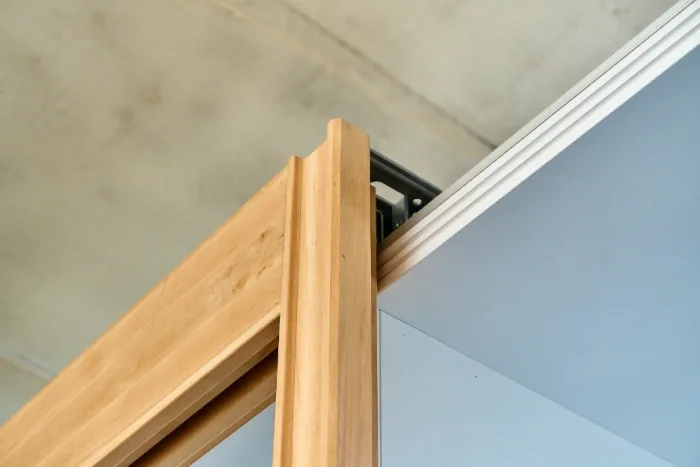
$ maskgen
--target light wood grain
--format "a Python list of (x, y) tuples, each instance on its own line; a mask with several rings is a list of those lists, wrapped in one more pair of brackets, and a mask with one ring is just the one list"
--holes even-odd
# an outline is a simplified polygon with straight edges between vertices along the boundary
[(372, 383), (372, 392), (375, 396), (372, 407), (372, 427), (374, 431), (372, 438), (372, 455), (375, 460), (374, 467), (378, 466), (379, 452), (379, 374), (380, 370), (379, 363), (378, 325), (379, 317), (377, 302), (378, 288), (378, 267), (376, 233), (376, 191), (374, 186), (370, 186), (370, 200), (371, 236), (371, 257), (372, 261), (371, 270), (371, 309), (374, 313), (370, 321), (371, 329), (370, 331), (372, 340), (371, 347), (372, 354), (371, 359), (372, 366), (371, 371)]
[(369, 179), (369, 140), (365, 134), (343, 121), (335, 120), (329, 124), (327, 141), (305, 160), (292, 159), (288, 167), (288, 213), (283, 282), (275, 429), (274, 462), (275, 467), (373, 467), (377, 465), (377, 447), (376, 274), (373, 270), (374, 217)]
[(276, 352), (266, 358), (189, 419), (136, 462), (134, 467), (178, 467), (190, 465), (270, 405), (275, 401), (277, 366), (277, 356)]
[[(0, 429), (0, 466), (60, 466), (189, 465), (273, 401), (278, 389), (275, 446), (275, 466), (374, 467), (378, 463), (377, 388), (376, 270), (374, 194), (369, 184), (369, 142), (366, 135), (339, 119), (329, 123), (327, 141), (307, 159), (291, 158), (288, 168), (273, 180), (17, 414)], [(280, 337), (279, 369), (271, 356)], [(285, 309), (280, 336), (280, 309)]]
[(255, 196), (120, 320), (72, 363), (0, 429), (0, 466), (119, 466), (131, 463), (273, 350), (269, 346), (277, 339), (281, 293), (287, 171), (283, 171)]

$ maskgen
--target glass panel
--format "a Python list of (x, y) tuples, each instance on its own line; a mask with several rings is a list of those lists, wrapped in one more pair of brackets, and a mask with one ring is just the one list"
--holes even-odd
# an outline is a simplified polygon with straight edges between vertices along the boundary
[(274, 403), (248, 422), (193, 464), (197, 467), (230, 467), (234, 466), (257, 467), (271, 467), (272, 461), (274, 426)]

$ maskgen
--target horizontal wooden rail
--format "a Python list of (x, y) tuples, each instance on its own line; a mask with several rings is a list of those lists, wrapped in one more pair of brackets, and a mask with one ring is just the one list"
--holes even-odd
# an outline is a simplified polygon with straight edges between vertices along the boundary
[(277, 347), (279, 323), (285, 219), (286, 175), (284, 170), (251, 199), (242, 208), (101, 337), (64, 370), (0, 429), (0, 466), (128, 466)]
[(277, 356), (276, 352), (269, 356), (184, 423), (136, 462), (133, 467), (178, 467), (190, 465), (270, 405), (275, 401), (277, 370)]

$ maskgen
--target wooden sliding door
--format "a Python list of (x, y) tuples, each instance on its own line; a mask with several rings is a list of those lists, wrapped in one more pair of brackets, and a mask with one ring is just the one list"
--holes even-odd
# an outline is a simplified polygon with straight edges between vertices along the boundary
[(376, 466), (377, 460), (376, 280), (373, 194), (369, 180), (369, 142), (367, 136), (341, 119), (329, 122), (327, 140), (307, 159), (292, 158), (283, 170), (125, 315), (0, 429), (0, 466), (65, 466), (188, 465), (277, 399), (275, 466)]

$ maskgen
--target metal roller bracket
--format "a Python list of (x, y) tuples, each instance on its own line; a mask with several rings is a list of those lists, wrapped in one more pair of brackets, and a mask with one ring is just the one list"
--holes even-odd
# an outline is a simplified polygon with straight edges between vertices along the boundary
[(394, 190), (404, 196), (401, 200), (394, 204), (377, 195), (376, 201), (377, 231), (377, 243), (381, 242), (392, 232), (441, 193), (437, 187), (390, 160), (374, 149), (370, 149), (370, 177), (372, 183), (379, 182)]

